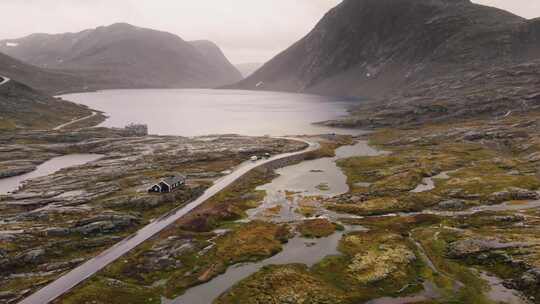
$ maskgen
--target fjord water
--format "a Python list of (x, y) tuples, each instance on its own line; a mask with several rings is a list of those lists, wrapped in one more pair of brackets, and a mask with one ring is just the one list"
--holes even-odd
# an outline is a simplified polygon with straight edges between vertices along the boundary
[(345, 99), (312, 95), (272, 92), (226, 90), (187, 89), (145, 89), (141, 90), (109, 90), (96, 92), (64, 95), (62, 98), (105, 112), (109, 118), (101, 125), (108, 127), (123, 127), (130, 123), (144, 123), (148, 125), (150, 134), (167, 135), (192, 136), (215, 134), (237, 134), (255, 136), (270, 135), (274, 136), (308, 134), (335, 133), (352, 134), (355, 130), (336, 129), (313, 125), (313, 123), (337, 118), (346, 114), (352, 102)]

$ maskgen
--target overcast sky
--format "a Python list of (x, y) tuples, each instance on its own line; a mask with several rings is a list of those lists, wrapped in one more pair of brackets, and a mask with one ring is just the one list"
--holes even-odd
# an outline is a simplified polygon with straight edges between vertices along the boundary
[[(214, 41), (221, 47), (233, 63), (254, 62), (262, 62), (266, 61), (305, 35), (328, 10), (338, 4), (342, 0), (0, 0), (0, 39), (16, 38), (36, 32), (56, 33), (63, 32), (72, 32), (118, 22), (126, 22), (139, 26), (172, 32), (187, 40), (206, 39)], [(475, 0), (474, 2), (500, 7), (525, 17), (531, 18), (540, 16), (540, 0)]]

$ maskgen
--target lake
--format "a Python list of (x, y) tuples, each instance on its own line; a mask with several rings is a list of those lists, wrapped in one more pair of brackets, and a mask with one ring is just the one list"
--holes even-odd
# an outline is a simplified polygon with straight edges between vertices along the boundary
[(351, 134), (358, 131), (343, 129), (339, 130), (311, 124), (316, 122), (334, 119), (344, 116), (354, 103), (349, 100), (339, 98), (300, 94), (273, 92), (195, 89), (140, 89), (138, 90), (110, 90), (95, 92), (63, 95), (62, 98), (105, 112), (110, 117), (101, 125), (107, 127), (123, 127), (130, 123), (144, 123), (148, 125), (150, 134), (167, 135), (194, 136), (213, 134), (237, 134), (255, 136), (270, 135), (274, 136), (308, 134), (335, 133)]

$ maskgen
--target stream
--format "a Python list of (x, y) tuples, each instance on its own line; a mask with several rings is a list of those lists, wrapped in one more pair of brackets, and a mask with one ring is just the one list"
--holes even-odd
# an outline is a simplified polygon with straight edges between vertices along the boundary
[(339, 232), (325, 238), (316, 239), (309, 239), (297, 236), (284, 245), (283, 251), (272, 257), (257, 263), (249, 263), (239, 264), (231, 267), (223, 274), (204, 284), (188, 289), (185, 294), (173, 300), (162, 299), (162, 304), (209, 304), (237, 283), (258, 271), (265, 266), (272, 265), (280, 265), (296, 263), (304, 264), (308, 266), (312, 266), (327, 256), (340, 254), (337, 249), (339, 242), (344, 234), (351, 231), (361, 231), (362, 227), (346, 227), (345, 231)]

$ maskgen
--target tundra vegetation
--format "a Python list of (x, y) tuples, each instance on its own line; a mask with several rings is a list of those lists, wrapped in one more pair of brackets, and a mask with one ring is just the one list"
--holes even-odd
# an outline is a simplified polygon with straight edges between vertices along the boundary
[[(174, 298), (193, 286), (205, 283), (223, 273), (233, 264), (262, 261), (280, 252), (291, 238), (301, 236), (313, 242), (339, 232), (343, 235), (337, 246), (337, 254), (327, 256), (313, 265), (297, 264), (268, 265), (241, 281), (215, 299), (214, 303), (359, 303), (386, 297), (408, 299), (416, 303), (499, 303), (506, 300), (491, 296), (500, 288), (518, 291), (520, 303), (540, 303), (540, 274), (539, 203), (540, 126), (536, 114), (497, 120), (472, 120), (458, 124), (435, 124), (416, 129), (383, 129), (365, 136), (372, 145), (390, 153), (375, 156), (340, 159), (338, 164), (347, 176), (350, 189), (347, 193), (332, 198), (302, 197), (295, 212), (304, 219), (286, 223), (258, 220), (250, 221), (245, 211), (260, 205), (265, 195), (255, 189), (276, 177), (272, 170), (258, 170), (233, 185), (200, 208), (63, 298), (63, 303), (119, 303), (113, 299), (120, 294), (130, 295), (135, 303), (159, 303), (162, 297)], [(320, 208), (337, 212), (339, 219), (314, 218)], [(495, 284), (485, 276), (497, 277), (501, 284)], [(289, 192), (287, 198), (292, 198), (296, 193)]]
[[(254, 154), (276, 154), (303, 149), (306, 145), (302, 142), (259, 137), (222, 136), (187, 138), (180, 137), (140, 136), (124, 130), (93, 128), (72, 130), (0, 132), (0, 176), (14, 176), (34, 170), (38, 165), (51, 158), (74, 153), (92, 153), (102, 155), (99, 159), (84, 165), (61, 170), (51, 175), (30, 180), (15, 192), (0, 195), (0, 300), (9, 303), (15, 302), (89, 259), (166, 213), (196, 198), (217, 179)], [(241, 203), (234, 206), (228, 204), (231, 198), (225, 192), (216, 196), (221, 204), (203, 216), (194, 215), (185, 225), (191, 227), (188, 231), (211, 231), (214, 224), (223, 219), (233, 220), (238, 218), (260, 198), (260, 192), (246, 193)], [(248, 249), (254, 258), (275, 253), (286, 235), (284, 228), (254, 224), (257, 236), (267, 232), (268, 238), (251, 238), (255, 243)], [(152, 194), (147, 192), (149, 187), (164, 177), (179, 173), (187, 175), (187, 182), (181, 189), (167, 194)], [(228, 264), (243, 261), (244, 256), (232, 254), (226, 257), (221, 254), (229, 249), (211, 253), (224, 257), (223, 264), (211, 265), (218, 273)], [(224, 248), (238, 248), (230, 244), (238, 238), (223, 240)], [(209, 241), (199, 236), (198, 247)], [(108, 300), (121, 299), (123, 295), (119, 294)], [(277, 239), (275, 243), (265, 244), (271, 238)], [(214, 274), (210, 271), (204, 275), (210, 277)], [(181, 247), (178, 252), (183, 252), (187, 247)], [(193, 284), (187, 279), (182, 284)], [(133, 290), (145, 290), (138, 287)]]

